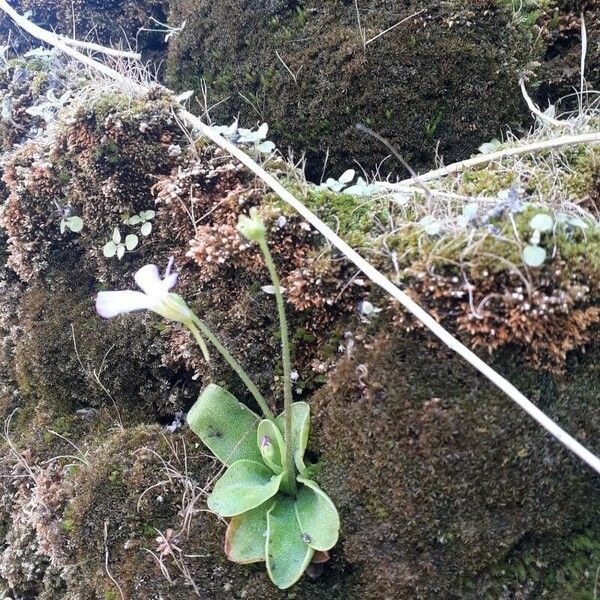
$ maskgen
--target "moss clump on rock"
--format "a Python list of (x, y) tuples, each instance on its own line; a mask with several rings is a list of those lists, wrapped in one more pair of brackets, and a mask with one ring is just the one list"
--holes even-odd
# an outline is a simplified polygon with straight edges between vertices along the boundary
[[(315, 422), (314, 448), (319, 450), (323, 464), (321, 483), (340, 508), (343, 527), (341, 551), (353, 570), (355, 589), (365, 598), (484, 598), (483, 574), (492, 570), (502, 557), (510, 557), (529, 535), (546, 536), (535, 555), (553, 561), (554, 538), (593, 525), (599, 516), (592, 500), (598, 493), (597, 481), (511, 402), (491, 388), (456, 357), (416, 332), (409, 336), (384, 326), (331, 374), (329, 382), (313, 399)], [(584, 439), (596, 440), (600, 423), (589, 400), (588, 377), (585, 365), (573, 368), (567, 381), (533, 377), (512, 357), (508, 377), (530, 397), (538, 398), (545, 411)], [(564, 582), (554, 581), (550, 587), (540, 569), (534, 582), (536, 592), (546, 591), (553, 598), (569, 597)], [(589, 561), (578, 573), (582, 583), (591, 584), (584, 571), (591, 568)], [(505, 372), (507, 363), (495, 365)]]
[[(164, 35), (140, 31), (142, 27), (153, 28), (152, 18), (165, 23), (168, 3), (164, 0), (145, 0), (141, 1), (121, 0), (17, 0), (11, 3), (13, 8), (22, 14), (29, 13), (31, 20), (39, 26), (70, 36), (75, 32), (77, 38), (82, 39), (91, 35), (101, 43), (137, 47), (145, 53), (147, 58), (158, 51), (165, 51)], [(22, 33), (18, 36), (12, 35), (9, 39), (9, 31), (14, 30), (15, 26), (11, 19), (2, 12), (0, 16), (0, 37), (5, 40), (10, 39), (12, 43), (24, 51), (28, 49), (27, 39), (31, 45), (39, 45), (39, 41), (28, 37)]]
[[(436, 6), (414, 1), (396, 8), (380, 1), (360, 2), (361, 24), (368, 39), (413, 13), (423, 8), (423, 12), (363, 48), (354, 2), (304, 2), (287, 5), (274, 14), (265, 3), (243, 0), (227, 0), (222, 2), (175, 0), (171, 3), (171, 22), (187, 21), (186, 29), (173, 40), (169, 59), (169, 81), (179, 89), (198, 89), (202, 78), (207, 81), (212, 102), (229, 98), (215, 109), (212, 118), (225, 121), (239, 115), (245, 125), (260, 119), (269, 123), (275, 141), (284, 150), (291, 146), (297, 153), (307, 152), (310, 176), (319, 178), (328, 148), (331, 174), (338, 175), (356, 160), (370, 170), (385, 158), (389, 150), (355, 130), (355, 124), (362, 121), (390, 140), (415, 168), (431, 164), (437, 150), (448, 163), (475, 150), (479, 144), (499, 134), (504, 125), (518, 125), (523, 115), (523, 106), (517, 92), (518, 74), (530, 58), (531, 30), (518, 24), (507, 5), (490, 0), (451, 2)], [(387, 163), (382, 166), (382, 174), (397, 168)], [(293, 76), (276, 56), (278, 52)]]

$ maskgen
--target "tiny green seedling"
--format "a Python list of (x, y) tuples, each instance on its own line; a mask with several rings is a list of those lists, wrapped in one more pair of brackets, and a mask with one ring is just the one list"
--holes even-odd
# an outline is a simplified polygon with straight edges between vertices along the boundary
[(140, 231), (141, 235), (145, 237), (149, 236), (152, 231), (153, 227), (151, 221), (155, 218), (156, 214), (154, 210), (145, 210), (124, 220), (123, 223), (130, 226), (140, 226)]
[(332, 191), (336, 192), (340, 192), (346, 187), (354, 180), (356, 173), (354, 169), (347, 169), (337, 180), (333, 178), (329, 178), (323, 183), (321, 185), (322, 188), (326, 188)]
[(84, 224), (83, 220), (77, 216), (73, 216), (69, 217), (63, 217), (60, 222), (60, 232), (64, 234), (67, 229), (74, 233), (78, 233), (82, 231)]
[(539, 267), (545, 262), (547, 254), (546, 251), (540, 244), (541, 234), (554, 230), (555, 221), (553, 217), (545, 213), (538, 213), (531, 219), (529, 224), (533, 232), (530, 238), (529, 243), (523, 250), (522, 255), (523, 260), (526, 265), (533, 268)]
[(274, 143), (266, 139), (268, 131), (268, 124), (264, 123), (255, 131), (244, 128), (239, 128), (237, 120), (229, 126), (213, 126), (213, 129), (218, 133), (229, 139), (233, 142), (238, 144), (251, 145), (262, 154), (270, 154), (275, 151), (276, 147)]
[(122, 237), (118, 227), (116, 227), (113, 232), (112, 239), (103, 246), (103, 255), (107, 258), (111, 258), (116, 255), (119, 260), (121, 260), (125, 254), (126, 251), (132, 251), (138, 246), (139, 240), (138, 236), (134, 234), (130, 234), (125, 237), (124, 241), (122, 241)]

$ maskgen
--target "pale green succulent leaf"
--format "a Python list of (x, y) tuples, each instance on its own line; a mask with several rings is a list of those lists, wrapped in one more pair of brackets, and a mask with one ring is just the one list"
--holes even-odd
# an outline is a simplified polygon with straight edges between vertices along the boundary
[(107, 258), (111, 258), (115, 256), (117, 250), (117, 246), (113, 241), (109, 241), (108, 243), (104, 245), (103, 250), (103, 255)]
[(279, 474), (283, 472), (283, 456), (285, 451), (283, 437), (281, 432), (278, 428), (272, 421), (266, 419), (259, 422), (257, 433), (257, 443), (264, 461), (274, 473)]
[(187, 420), (190, 427), (202, 441), (221, 462), (228, 466), (241, 459), (246, 459), (262, 463), (262, 457), (256, 442), (257, 438), (257, 427), (260, 420), (259, 416), (237, 400), (233, 395), (223, 388), (214, 384), (209, 384), (203, 391), (188, 413)]
[(116, 244), (120, 244), (121, 240), (121, 234), (118, 228), (114, 228), (112, 237), (112, 241)]
[(272, 508), (267, 512), (266, 564), (268, 573), (273, 583), (280, 589), (286, 589), (296, 583), (308, 566), (314, 554), (314, 550), (306, 542), (296, 516), (294, 501), (291, 497), (280, 495)]
[(541, 232), (545, 232), (553, 230), (554, 225), (554, 221), (553, 217), (547, 214), (543, 213), (538, 213), (531, 219), (529, 224), (531, 228)]
[(139, 242), (139, 239), (137, 235), (133, 234), (130, 234), (126, 236), (125, 241), (125, 246), (128, 251), (131, 251), (136, 248)]
[(65, 222), (66, 226), (74, 233), (78, 233), (82, 231), (84, 223), (81, 218), (77, 216), (69, 217)]
[(265, 561), (266, 534), (267, 528), (267, 512), (272, 506), (275, 499), (271, 499), (255, 508), (231, 518), (225, 535), (225, 551), (229, 560), (238, 563), (245, 564)]
[(247, 460), (239, 460), (231, 465), (217, 482), (207, 501), (208, 507), (220, 516), (227, 517), (238, 515), (257, 507), (271, 498), (278, 492), (283, 475), (275, 475), (264, 463)]
[(306, 542), (315, 550), (326, 551), (332, 548), (338, 542), (340, 523), (338, 512), (333, 502), (320, 488), (315, 481), (298, 476), (297, 481), (302, 484), (299, 488), (295, 504), (297, 518)]
[(152, 223), (148, 221), (143, 223), (140, 229), (141, 234), (144, 236), (149, 236), (152, 231)]
[[(301, 472), (306, 468), (303, 459), (307, 444), (310, 430), (310, 406), (305, 402), (295, 402), (292, 406), (292, 433), (293, 441), (294, 459), (297, 469)], [(284, 435), (285, 427), (285, 417), (283, 413), (276, 417), (277, 426)]]
[(537, 267), (541, 266), (544, 262), (546, 258), (546, 253), (545, 249), (539, 246), (535, 245), (527, 245), (523, 250), (523, 260), (526, 265), (532, 267)]
[(125, 247), (123, 244), (119, 244), (116, 249), (116, 253), (117, 257), (119, 260), (122, 259), (125, 253), (126, 248)]

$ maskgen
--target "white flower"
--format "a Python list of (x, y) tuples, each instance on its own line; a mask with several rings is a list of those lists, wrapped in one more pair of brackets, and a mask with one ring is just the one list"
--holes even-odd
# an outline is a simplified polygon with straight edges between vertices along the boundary
[(164, 279), (161, 279), (158, 267), (152, 264), (146, 265), (137, 271), (134, 277), (137, 284), (142, 290), (142, 292), (132, 290), (99, 292), (96, 301), (96, 308), (99, 315), (105, 318), (110, 318), (137, 310), (151, 310), (167, 319), (187, 324), (191, 321), (192, 313), (180, 296), (170, 292), (177, 282), (177, 273), (171, 273), (173, 259), (170, 259)]

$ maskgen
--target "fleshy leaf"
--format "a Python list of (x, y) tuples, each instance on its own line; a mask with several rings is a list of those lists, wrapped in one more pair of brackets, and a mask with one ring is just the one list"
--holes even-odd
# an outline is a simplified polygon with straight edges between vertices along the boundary
[(267, 511), (273, 506), (273, 500), (271, 499), (255, 508), (231, 518), (225, 535), (225, 552), (229, 560), (238, 563), (245, 564), (265, 561), (265, 555), (267, 520)]
[(354, 169), (347, 169), (339, 178), (339, 183), (343, 184), (347, 184), (351, 183), (354, 178), (356, 173)]
[(131, 251), (136, 248), (139, 242), (139, 237), (134, 234), (130, 234), (126, 236), (125, 241), (125, 245), (127, 249), (127, 250)]
[(119, 244), (116, 249), (116, 253), (117, 257), (119, 260), (122, 259), (125, 253), (126, 248), (125, 247), (123, 244)]
[(311, 561), (314, 551), (305, 541), (297, 519), (293, 498), (281, 495), (267, 514), (266, 567), (272, 582), (281, 589), (288, 588), (298, 581)]
[(231, 465), (217, 482), (207, 501), (208, 507), (222, 517), (228, 517), (238, 515), (257, 507), (271, 498), (278, 492), (283, 475), (275, 475), (264, 463), (260, 463), (250, 460), (239, 460)]
[(530, 227), (540, 232), (544, 232), (551, 231), (554, 226), (554, 221), (553, 217), (547, 214), (543, 213), (537, 213), (530, 221)]
[(257, 442), (263, 459), (265, 463), (274, 473), (279, 474), (283, 472), (283, 460), (284, 444), (282, 434), (276, 425), (272, 421), (264, 419), (259, 423), (257, 433)]
[(275, 144), (271, 141), (264, 141), (257, 146), (257, 150), (262, 153), (267, 154), (268, 154), (274, 151), (276, 147)]
[(531, 267), (537, 267), (541, 266), (544, 262), (546, 258), (546, 253), (545, 249), (539, 246), (535, 245), (527, 245), (523, 250), (522, 256), (525, 264)]
[[(305, 402), (297, 402), (292, 404), (292, 430), (294, 454), (294, 459), (297, 469), (301, 472), (306, 468), (303, 459), (308, 440), (310, 427), (310, 410), (309, 405)], [(285, 428), (285, 421), (284, 412), (275, 419), (282, 434), (284, 434)]]
[(84, 224), (82, 219), (78, 216), (74, 216), (66, 219), (66, 225), (72, 232), (77, 233), (81, 232)]
[(340, 520), (336, 507), (328, 496), (319, 487), (314, 481), (298, 476), (297, 480), (302, 484), (298, 492), (295, 504), (297, 518), (307, 543), (315, 550), (324, 551), (331, 549), (337, 542), (339, 535)]
[(117, 249), (117, 245), (112, 241), (110, 241), (104, 245), (103, 250), (103, 255), (107, 258), (111, 258), (115, 256)]
[(113, 231), (112, 240), (115, 244), (119, 244), (121, 241), (121, 236), (120, 232), (118, 228), (115, 228)]
[(153, 224), (148, 221), (147, 221), (142, 224), (142, 225), (140, 229), (141, 234), (144, 236), (149, 236), (152, 231), (152, 225)]
[(224, 388), (214, 384), (210, 384), (206, 387), (188, 413), (187, 422), (193, 431), (222, 463), (228, 466), (241, 459), (246, 459), (262, 463), (262, 457), (256, 442), (257, 438), (257, 426), (261, 418), (240, 402)]

